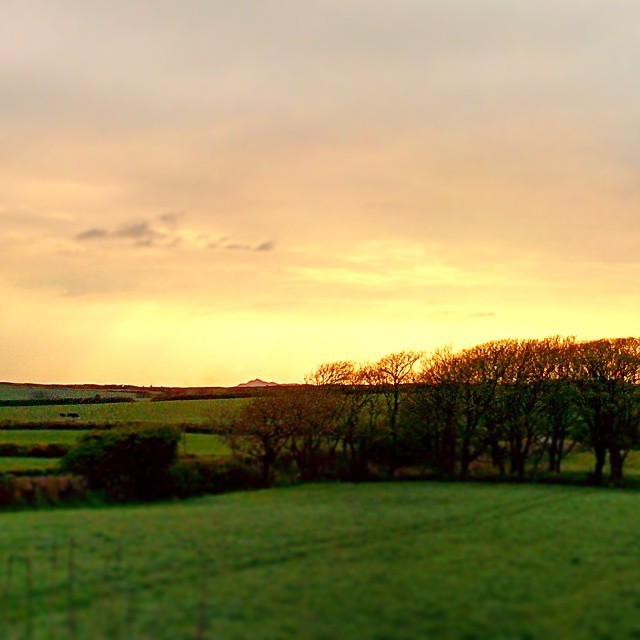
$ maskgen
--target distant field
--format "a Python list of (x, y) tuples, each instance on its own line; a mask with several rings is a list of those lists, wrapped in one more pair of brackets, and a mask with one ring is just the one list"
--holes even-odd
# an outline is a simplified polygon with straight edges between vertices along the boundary
[(30, 470), (38, 470), (51, 469), (57, 466), (59, 460), (48, 458), (14, 457), (0, 457), (0, 473)]
[[(23, 445), (50, 444), (61, 444), (68, 445), (72, 444), (83, 434), (88, 431), (81, 429), (71, 429), (67, 430), (55, 429), (14, 430), (0, 427), (0, 443), (7, 443)], [(186, 434), (186, 447), (184, 442), (180, 444), (180, 453), (202, 456), (230, 455), (230, 450), (224, 438), (219, 436), (203, 434)], [(244, 400), (235, 400), (215, 400), (183, 401), (156, 403), (143, 403), (154, 405), (171, 405), (173, 409), (189, 409), (193, 411), (192, 416), (205, 411), (203, 402), (209, 407), (224, 411), (235, 410)], [(579, 473), (585, 474), (593, 469), (594, 460), (592, 452), (578, 452), (570, 455), (563, 463), (563, 471), (568, 474)], [(625, 474), (630, 477), (640, 475), (640, 451), (631, 451), (628, 456), (625, 466)], [(182, 415), (182, 422), (191, 422), (183, 418), (189, 412), (184, 410), (181, 414), (177, 412), (173, 416)], [(29, 407), (28, 409), (42, 409), (42, 407)], [(100, 408), (105, 408), (105, 405), (95, 405)], [(185, 407), (176, 407), (176, 405), (188, 405)], [(544, 465), (540, 465), (540, 470), (544, 470)], [(173, 423), (181, 423), (176, 419)], [(113, 420), (116, 424), (121, 421)], [(30, 464), (28, 468), (34, 467)]]
[(64, 386), (17, 385), (0, 383), (0, 401), (9, 400), (32, 400), (39, 399), (43, 400), (53, 398), (89, 398), (93, 397), (97, 394), (103, 398), (120, 397), (129, 397), (133, 398), (138, 397), (136, 393), (129, 390), (107, 389), (95, 389), (76, 388)]
[[(569, 472), (592, 471), (594, 464), (594, 455), (590, 452), (581, 452), (572, 454), (562, 463), (562, 471)], [(625, 462), (624, 471), (625, 475), (640, 475), (640, 451), (630, 451)]]
[[(76, 442), (79, 437), (88, 432), (84, 430), (14, 430), (0, 429), (0, 443), (24, 445), (49, 444), (58, 444), (71, 445)], [(202, 456), (230, 455), (230, 450), (224, 438), (216, 435), (198, 434), (185, 434), (185, 439), (179, 446), (179, 453)], [(35, 458), (2, 458), (6, 460), (15, 460), (15, 465), (11, 465), (13, 470), (19, 468), (40, 468), (29, 463)], [(4, 470), (0, 464), (0, 471)]]
[[(310, 485), (287, 489), (231, 494), (177, 503), (97, 509), (64, 509), (0, 514), (0, 568), (5, 577), (9, 553), (14, 557), (8, 595), (3, 601), (9, 624), (0, 615), (0, 637), (59, 638), (198, 638), (270, 640), (291, 638), (381, 640), (432, 638), (440, 640), (483, 639), (628, 639), (640, 636), (639, 595), (640, 493), (568, 487), (419, 483), (357, 485)], [(73, 539), (72, 608), (68, 607), (68, 540)], [(31, 592), (25, 577), (27, 553), (32, 566)]]
[(5, 444), (13, 444), (29, 446), (39, 444), (56, 444), (69, 445), (75, 443), (79, 436), (87, 431), (79, 430), (68, 431), (58, 430), (14, 430), (0, 429), (0, 443)]
[[(0, 425), (4, 423), (55, 422), (60, 422), (61, 418), (60, 414), (79, 413), (79, 418), (75, 419), (83, 422), (94, 422), (127, 423), (132, 422), (161, 424), (202, 424), (211, 420), (211, 416), (221, 414), (227, 415), (238, 410), (248, 400), (244, 399), (215, 399), (211, 400), (192, 400), (155, 402), (147, 401), (113, 404), (31, 406), (27, 407), (0, 407)], [(66, 418), (72, 424), (74, 419)]]
[(180, 445), (180, 453), (184, 453), (192, 455), (203, 456), (209, 456), (230, 455), (231, 451), (225, 439), (221, 436), (201, 434), (185, 434), (186, 443)]

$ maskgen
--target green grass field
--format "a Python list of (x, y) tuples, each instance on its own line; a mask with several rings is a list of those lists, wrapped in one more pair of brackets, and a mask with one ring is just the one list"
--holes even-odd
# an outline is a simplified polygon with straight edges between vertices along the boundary
[[(248, 400), (244, 399), (214, 399), (212, 400), (192, 400), (157, 402), (145, 401), (111, 404), (63, 405), (47, 405), (23, 407), (0, 407), (0, 424), (40, 422), (61, 422), (60, 413), (78, 413), (80, 422), (117, 423), (190, 424), (200, 424), (208, 422), (214, 415), (227, 415), (238, 410)], [(73, 419), (66, 419), (73, 424)]]
[(121, 389), (89, 388), (70, 387), (63, 385), (55, 386), (57, 385), (48, 386), (23, 384), (19, 385), (15, 384), (0, 383), (0, 401), (25, 400), (60, 398), (87, 398), (94, 397), (97, 393), (103, 398), (116, 398), (129, 397), (133, 398), (138, 397), (136, 393), (130, 390)]
[(54, 444), (70, 445), (76, 442), (79, 437), (88, 431), (78, 430), (18, 430), (0, 429), (0, 443), (5, 444), (15, 444), (24, 446)]
[[(9, 592), (2, 601), (0, 637), (60, 638), (103, 638), (330, 639), (462, 639), (637, 638), (640, 633), (639, 493), (564, 487), (420, 483), (369, 485), (320, 485), (218, 496), (177, 503), (127, 507), (17, 512), (0, 514), (0, 574), (6, 580), (9, 556), (13, 557)], [(68, 577), (68, 541), (73, 540), (71, 592)]]
[(0, 457), (0, 473), (3, 473), (29, 470), (46, 470), (54, 468), (58, 463), (58, 459), (27, 457)]
[[(83, 435), (89, 431), (83, 430), (19, 430), (1, 429), (0, 434), (0, 443), (24, 445), (49, 444), (57, 444), (72, 445)], [(180, 453), (205, 456), (216, 455), (228, 455), (230, 451), (223, 437), (205, 434), (185, 434), (186, 441), (180, 444)]]

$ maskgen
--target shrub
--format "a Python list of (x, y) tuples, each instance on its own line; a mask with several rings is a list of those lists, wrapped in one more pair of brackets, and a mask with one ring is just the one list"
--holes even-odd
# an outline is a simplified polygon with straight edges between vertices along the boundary
[(19, 502), (19, 498), (14, 477), (8, 474), (0, 474), (0, 506), (16, 506)]
[(160, 427), (131, 427), (118, 429), (93, 431), (84, 435), (62, 460), (60, 469), (85, 477), (91, 488), (104, 492), (107, 497), (117, 500), (149, 500), (168, 496), (171, 492), (169, 469), (177, 457), (177, 450), (181, 435), (180, 431), (174, 427), (162, 426)]
[(0, 446), (0, 456), (5, 457), (9, 457), (26, 456), (26, 447), (17, 444), (9, 443), (2, 443)]
[(64, 456), (70, 448), (66, 445), (53, 443), (47, 444), (41, 444), (23, 445), (11, 443), (0, 443), (0, 457), (26, 457), (49, 458), (58, 458)]
[(55, 476), (16, 477), (9, 474), (1, 474), (0, 479), (0, 506), (24, 506), (53, 505), (86, 499), (88, 488), (86, 482), (83, 478), (67, 475)]
[(68, 452), (70, 447), (68, 445), (53, 443), (41, 444), (32, 445), (27, 448), (27, 457), (54, 458), (59, 458), (64, 456)]
[(173, 495), (182, 497), (239, 490), (254, 489), (264, 486), (260, 472), (256, 467), (242, 461), (235, 457), (227, 458), (192, 459), (184, 458), (171, 467), (170, 474)]

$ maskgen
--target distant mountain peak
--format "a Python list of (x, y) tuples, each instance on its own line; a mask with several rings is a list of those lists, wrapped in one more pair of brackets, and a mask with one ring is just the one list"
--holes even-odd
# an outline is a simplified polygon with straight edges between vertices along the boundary
[(264, 381), (257, 378), (245, 383), (238, 384), (236, 388), (247, 388), (260, 387), (279, 386), (278, 383)]

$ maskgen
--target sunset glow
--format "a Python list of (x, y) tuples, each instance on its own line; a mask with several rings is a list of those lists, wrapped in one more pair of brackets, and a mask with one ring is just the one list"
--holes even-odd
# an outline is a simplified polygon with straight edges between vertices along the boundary
[(640, 263), (639, 39), (640, 6), (618, 0), (604, 3), (444, 0), (276, 2), (35, 1), (4, 5), (0, 29), (0, 291), (3, 298), (0, 379), (12, 381), (125, 383), (151, 385), (232, 385), (253, 378), (297, 383), (320, 362), (340, 359), (373, 360), (391, 351), (467, 345), (498, 338), (573, 335), (579, 338), (638, 335)]

